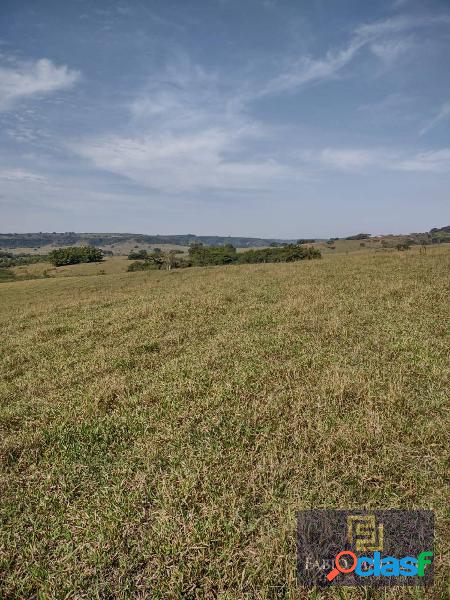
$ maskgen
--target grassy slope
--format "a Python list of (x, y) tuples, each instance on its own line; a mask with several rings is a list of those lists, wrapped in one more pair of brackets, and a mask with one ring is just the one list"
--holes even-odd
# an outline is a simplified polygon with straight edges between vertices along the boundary
[[(252, 265), (23, 281), (1, 284), (0, 321), (2, 341), (0, 384), (1, 470), (0, 597), (13, 598), (103, 598), (369, 598), (361, 589), (308, 595), (295, 587), (295, 511), (302, 508), (419, 507), (436, 509), (440, 562), (449, 548), (445, 543), (446, 473), (448, 361), (448, 278), (450, 255), (447, 248), (432, 248), (423, 256), (417, 252), (328, 256), (321, 261), (279, 265)], [(426, 595), (402, 588), (382, 598), (445, 598), (443, 569), (434, 590)]]
[(106, 257), (103, 261), (94, 263), (84, 263), (59, 267), (54, 267), (50, 262), (43, 262), (13, 267), (12, 270), (17, 277), (42, 277), (46, 272), (49, 277), (66, 277), (95, 275), (104, 274), (116, 274), (126, 272), (130, 262), (126, 257), (118, 256)]

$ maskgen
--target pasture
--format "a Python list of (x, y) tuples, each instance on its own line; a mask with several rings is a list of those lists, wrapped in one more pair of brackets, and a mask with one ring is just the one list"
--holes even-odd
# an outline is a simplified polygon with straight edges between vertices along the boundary
[[(377, 598), (446, 598), (448, 582), (449, 299), (450, 250), (444, 245), (426, 251), (331, 253), (316, 261), (126, 273), (127, 259), (113, 258), (101, 264), (76, 265), (58, 270), (68, 276), (0, 283), (1, 364), (0, 396), (0, 598), (154, 599)], [(304, 508), (426, 508), (435, 509), (437, 565), (434, 590), (398, 588), (382, 593), (361, 589), (303, 590), (295, 582), (295, 513)]]

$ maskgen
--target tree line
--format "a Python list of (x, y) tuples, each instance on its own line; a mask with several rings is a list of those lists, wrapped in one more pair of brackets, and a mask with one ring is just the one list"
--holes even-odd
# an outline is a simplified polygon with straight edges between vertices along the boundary
[(195, 242), (190, 245), (187, 257), (177, 257), (177, 251), (162, 252), (158, 247), (151, 252), (144, 250), (130, 253), (128, 258), (135, 261), (129, 266), (128, 270), (133, 271), (151, 269), (162, 269), (183, 268), (197, 266), (264, 263), (291, 262), (300, 260), (320, 258), (321, 254), (318, 249), (298, 244), (287, 244), (280, 247), (259, 248), (238, 252), (234, 246), (230, 244), (218, 247), (206, 246), (199, 242)]

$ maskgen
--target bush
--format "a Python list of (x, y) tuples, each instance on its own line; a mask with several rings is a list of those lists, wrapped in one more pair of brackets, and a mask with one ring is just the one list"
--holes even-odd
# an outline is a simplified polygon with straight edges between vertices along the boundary
[(155, 266), (146, 261), (135, 261), (130, 264), (127, 269), (128, 272), (143, 271), (151, 268), (155, 268)]
[(62, 248), (49, 252), (48, 259), (55, 267), (73, 264), (95, 262), (101, 262), (103, 259), (103, 253), (101, 249), (89, 246), (81, 246), (77, 247)]
[(238, 254), (232, 245), (228, 245), (221, 247), (206, 247), (201, 244), (196, 243), (191, 245), (189, 252), (190, 260), (194, 266), (221, 265), (237, 263), (241, 264), (250, 263), (288, 262), (321, 257), (320, 251), (315, 248), (305, 248), (304, 246), (292, 244), (285, 244), (280, 247), (273, 247), (248, 250)]
[(10, 253), (4, 252), (0, 252), (0, 268), (5, 268), (24, 265), (32, 264), (45, 261), (48, 258), (44, 255), (37, 255), (21, 254), (15, 255)]
[(358, 233), (358, 234), (346, 237), (345, 239), (348, 240), (360, 240), (369, 239), (371, 236), (371, 234), (365, 233)]
[(129, 265), (128, 270), (129, 272), (153, 269), (160, 269), (164, 268), (168, 270), (176, 268), (192, 266), (191, 262), (180, 260), (176, 258), (176, 251), (163, 252), (159, 249), (155, 249), (155, 251), (149, 254), (146, 254), (145, 260), (138, 260)]
[(267, 248), (251, 250), (243, 252), (237, 255), (239, 263), (266, 263), (287, 262), (291, 262), (308, 259), (321, 258), (320, 250), (313, 248), (306, 248), (300, 245), (289, 244), (279, 248)]
[(4, 269), (0, 268), (0, 283), (2, 282), (13, 281), (16, 277), (14, 273), (8, 269)]
[(148, 252), (144, 249), (140, 249), (142, 250), (135, 251), (131, 251), (127, 258), (130, 260), (144, 260), (148, 258)]
[(237, 262), (237, 256), (236, 249), (230, 243), (224, 246), (214, 247), (207, 247), (200, 243), (192, 243), (189, 249), (189, 253), (190, 261), (193, 266), (222, 265), (229, 264)]

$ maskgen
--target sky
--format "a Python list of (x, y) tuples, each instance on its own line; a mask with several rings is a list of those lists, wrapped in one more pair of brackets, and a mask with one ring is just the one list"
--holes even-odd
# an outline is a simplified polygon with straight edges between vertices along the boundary
[(343, 236), (361, 232), (376, 234), (424, 231), (450, 224), (450, 0), (144, 0), (0, 0), (0, 232), (73, 231), (252, 236), (286, 238)]

